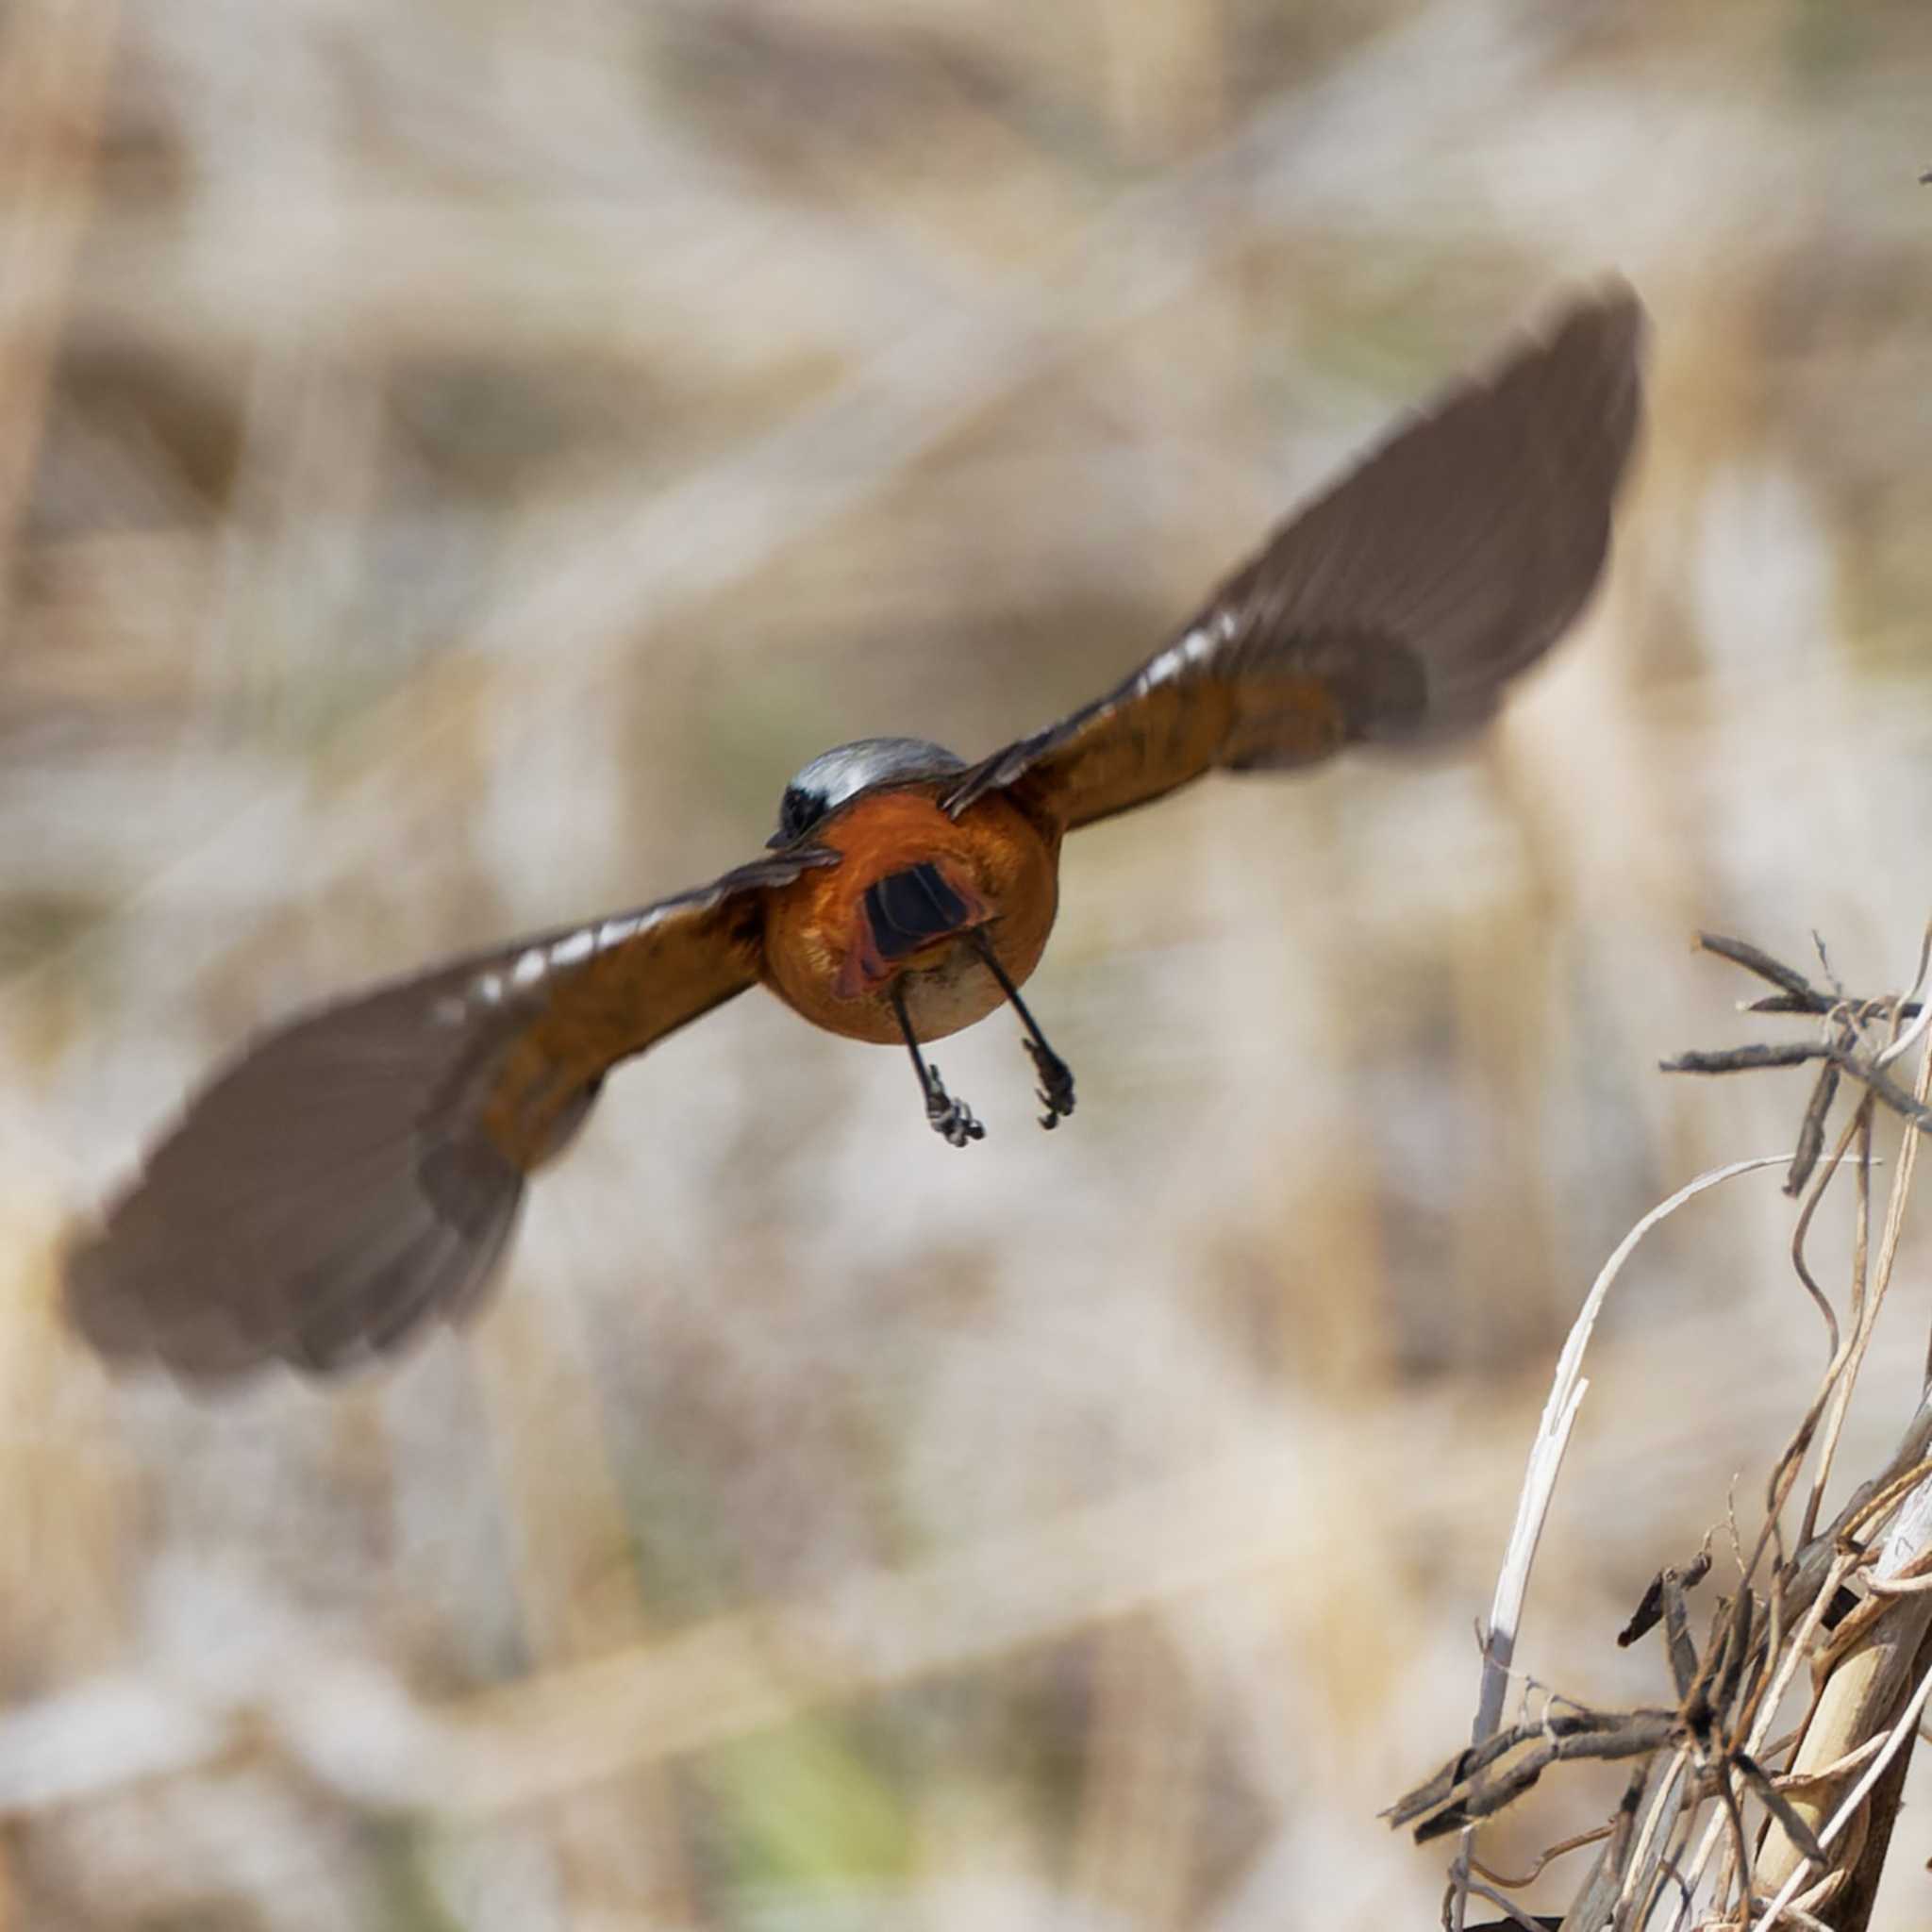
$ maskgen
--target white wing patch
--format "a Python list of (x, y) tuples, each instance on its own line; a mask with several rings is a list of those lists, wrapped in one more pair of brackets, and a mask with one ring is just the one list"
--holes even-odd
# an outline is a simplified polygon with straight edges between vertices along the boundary
[(624, 917), (607, 919), (595, 928), (592, 950), (600, 950), (624, 942), (644, 927), (657, 915), (632, 915)]
[(598, 954), (624, 945), (671, 918), (702, 912), (739, 893), (771, 883), (786, 884), (812, 866), (837, 863), (837, 853), (818, 850), (753, 863), (708, 885), (638, 910), (608, 918), (524, 944), (514, 955), (477, 964), (457, 993), (439, 996), (429, 1009), (429, 1018), (440, 1026), (459, 1025), (479, 1008), (498, 1008), (541, 987), (553, 974), (584, 965)]
[(660, 920), (668, 908), (660, 907), (640, 913), (607, 919), (596, 924), (575, 928), (555, 940), (525, 947), (506, 969), (498, 965), (478, 972), (469, 980), (461, 994), (438, 1000), (430, 1016), (437, 1025), (458, 1025), (478, 1007), (497, 1008), (514, 993), (526, 992), (543, 982), (553, 973), (582, 964), (596, 953), (623, 943)]
[(1234, 612), (1221, 609), (1208, 622), (1190, 629), (1181, 638), (1148, 662), (1134, 683), (1137, 696), (1177, 677), (1207, 661), (1234, 636), (1237, 625)]
[(597, 941), (594, 930), (584, 926), (553, 945), (548, 953), (552, 967), (566, 967), (589, 958), (595, 949)]

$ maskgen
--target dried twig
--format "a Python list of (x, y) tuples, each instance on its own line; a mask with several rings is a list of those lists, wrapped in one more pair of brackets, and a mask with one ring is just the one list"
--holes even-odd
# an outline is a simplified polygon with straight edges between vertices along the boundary
[[(1918, 1134), (1908, 1136), (1873, 1240), (1873, 1125), (1881, 1105), (1922, 1130), (1932, 1124), (1932, 1002), (1923, 1002), (1932, 935), (1907, 992), (1866, 1001), (1826, 989), (1745, 941), (1707, 935), (1700, 942), (1777, 989), (1754, 1009), (1803, 1013), (1823, 1021), (1823, 1039), (1684, 1056), (1671, 1070), (1718, 1073), (1818, 1063), (1786, 1187), (1803, 1194), (1790, 1243), (1793, 1270), (1825, 1323), (1828, 1349), (1817, 1387), (1764, 1484), (1763, 1516), (1754, 1535), (1731, 1526), (1739, 1580), (1695, 1630), (1690, 1592), (1712, 1570), (1710, 1540), (1687, 1567), (1659, 1571), (1619, 1641), (1629, 1644), (1658, 1626), (1676, 1705), (1607, 1712), (1566, 1704), (1509, 1730), (1500, 1728), (1501, 1705), (1535, 1541), (1584, 1385), (1577, 1368), (1604, 1293), (1643, 1232), (1694, 1193), (1761, 1160), (1707, 1174), (1638, 1224), (1598, 1278), (1567, 1344), (1533, 1449), (1485, 1662), (1482, 1702), (1473, 1742), (1391, 1812), (1422, 1839), (1461, 1831), (1446, 1922), (1455, 1924), (1475, 1871), (1471, 1838), (1479, 1822), (1521, 1799), (1550, 1768), (1580, 1757), (1641, 1759), (1564, 1925), (1585, 1932), (1734, 1921), (1860, 1932), (1885, 1856), (1907, 1754), (1932, 1685), (1932, 1385), (1886, 1467), (1859, 1484), (1821, 1530), (1826, 1488), (1896, 1258), (1916, 1165)], [(1823, 1198), (1849, 1167), (1857, 1198), (1842, 1293), (1829, 1295), (1806, 1257), (1807, 1240)], [(1808, 1662), (1818, 1688), (1801, 1725), (1772, 1741), (1780, 1705)], [(1858, 1090), (1851, 1115), (1827, 1148), (1827, 1116), (1845, 1079)], [(1788, 1556), (1782, 1512), (1807, 1470), (1800, 1531)], [(1910, 1093), (1884, 1072), (1915, 1048), (1922, 1057)], [(1882, 1551), (1871, 1539), (1890, 1524)], [(1862, 1598), (1849, 1591), (1869, 1572)]]
[[(1588, 1384), (1580, 1375), (1582, 1359), (1607, 1292), (1643, 1236), (1699, 1193), (1753, 1170), (1784, 1164), (1788, 1157), (1777, 1155), (1736, 1162), (1698, 1176), (1640, 1220), (1600, 1271), (1565, 1343), (1532, 1447), (1483, 1651), (1482, 1679), (1471, 1749), (1391, 1810), (1391, 1822), (1400, 1824), (1435, 1810), (1417, 1829), (1419, 1840), (1462, 1826), (1509, 1802), (1535, 1782), (1547, 1764), (1569, 1756), (1618, 1757), (1653, 1752), (1670, 1738), (1672, 1713), (1627, 1713), (1614, 1723), (1568, 1728), (1553, 1719), (1548, 1742), (1527, 1755), (1514, 1775), (1486, 1788), (1474, 1780), (1496, 1757), (1501, 1715), (1531, 1567), (1569, 1437)], [(1466, 1840), (1451, 1880), (1457, 1890), (1449, 1920), (1453, 1927), (1461, 1924), (1460, 1896), (1468, 1876)], [(1519, 1731), (1503, 1749), (1525, 1740)]]
[[(1896, 1086), (1882, 1069), (1932, 1022), (1923, 1004), (1906, 994), (1863, 1001), (1816, 989), (1805, 976), (1748, 942), (1722, 935), (1699, 933), (1698, 944), (1780, 988), (1779, 993), (1746, 1007), (1749, 1011), (1812, 1014), (1827, 1020), (1826, 1037), (1808, 1042), (1754, 1043), (1729, 1049), (1688, 1052), (1659, 1063), (1661, 1071), (1714, 1075), (1824, 1061), (1827, 1065), (1807, 1108), (1786, 1191), (1795, 1195), (1804, 1187), (1823, 1143), (1824, 1119), (1837, 1091), (1839, 1074), (1848, 1074), (1880, 1103), (1924, 1131), (1932, 1131), (1932, 1108)], [(1894, 1036), (1882, 1053), (1860, 1050), (1865, 1027), (1880, 1018), (1890, 1023)], [(1923, 986), (1932, 947), (1932, 931), (1928, 933), (1911, 991)], [(1898, 1022), (1908, 1017), (1916, 1023), (1906, 1036), (1898, 1036)]]

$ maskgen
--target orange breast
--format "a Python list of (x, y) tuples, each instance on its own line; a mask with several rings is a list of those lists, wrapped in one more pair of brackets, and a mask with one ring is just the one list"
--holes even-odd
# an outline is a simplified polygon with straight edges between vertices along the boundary
[(882, 878), (924, 863), (937, 864), (976, 894), (988, 909), (984, 931), (1015, 984), (1024, 982), (1038, 964), (1056, 915), (1058, 843), (997, 793), (981, 799), (955, 822), (939, 808), (940, 782), (862, 794), (814, 830), (814, 840), (843, 854), (843, 863), (810, 872), (768, 900), (761, 975), (768, 986), (805, 1018), (843, 1037), (897, 1044), (902, 1037), (890, 997), (894, 983), (902, 983), (908, 1011), (921, 1040), (938, 1040), (984, 1017), (1004, 1002), (1003, 992), (970, 941), (949, 937), (900, 961), (886, 979), (849, 998), (836, 991), (849, 957), (867, 936), (864, 894)]

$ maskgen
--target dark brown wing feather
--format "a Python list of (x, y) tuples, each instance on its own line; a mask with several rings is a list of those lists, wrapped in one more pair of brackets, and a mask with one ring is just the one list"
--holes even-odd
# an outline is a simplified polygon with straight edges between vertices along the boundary
[(1158, 797), (1211, 769), (1281, 768), (1314, 762), (1355, 741), (1440, 739), (1478, 724), (1495, 709), (1505, 682), (1545, 652), (1588, 602), (1608, 550), (1611, 509), (1639, 426), (1643, 315), (1634, 293), (1619, 282), (1570, 306), (1542, 339), (1518, 347), (1491, 373), (1450, 389), (1379, 446), (1332, 490), (1288, 520), (1170, 645), (1103, 699), (974, 766), (945, 801), (956, 813), (990, 790), (1010, 787), (1022, 806), (1070, 829)]
[(755, 983), (766, 892), (830, 857), (810, 851), (773, 855), (702, 889), (637, 911), (476, 956), (304, 1015), (255, 1041), (202, 1091), (97, 1231), (67, 1257), (66, 1306), (83, 1335), (107, 1357), (158, 1358), (184, 1374), (219, 1378), (279, 1358), (308, 1370), (333, 1372), (391, 1347), (434, 1317), (458, 1319), (476, 1304), (511, 1233), (527, 1174), (570, 1140), (609, 1068)]

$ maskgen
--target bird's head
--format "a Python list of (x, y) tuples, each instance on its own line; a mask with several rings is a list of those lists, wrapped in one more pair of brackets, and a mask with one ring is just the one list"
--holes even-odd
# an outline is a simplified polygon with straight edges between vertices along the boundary
[(930, 741), (902, 737), (874, 737), (852, 741), (819, 755), (804, 766), (788, 784), (780, 801), (777, 828), (766, 844), (774, 849), (788, 845), (809, 832), (830, 813), (860, 791), (888, 780), (942, 774), (965, 769), (962, 758)]

